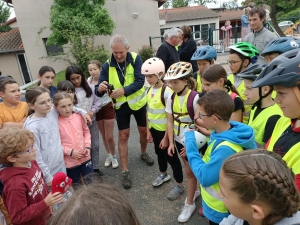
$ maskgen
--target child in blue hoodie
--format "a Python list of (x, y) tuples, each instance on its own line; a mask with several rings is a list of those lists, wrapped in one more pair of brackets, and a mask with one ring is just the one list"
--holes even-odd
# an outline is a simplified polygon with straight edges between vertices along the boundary
[(211, 134), (207, 149), (205, 152), (203, 157), (200, 156), (195, 139), (194, 132), (185, 132), (186, 148), (186, 152), (191, 169), (195, 175), (200, 184), (202, 199), (202, 208), (200, 208), (199, 213), (204, 215), (209, 221), (209, 225), (219, 224), (223, 218), (227, 217), (229, 213), (222, 200), (217, 193), (220, 189), (219, 184), (219, 175), (223, 162), (232, 155), (245, 149), (255, 149), (256, 147), (253, 129), (247, 125), (229, 120), (234, 109), (234, 103), (230, 96), (224, 91), (216, 89), (207, 93), (198, 100), (198, 105), (195, 115), (199, 115), (195, 120), (196, 124), (198, 119), (201, 119), (206, 128), (213, 130)]

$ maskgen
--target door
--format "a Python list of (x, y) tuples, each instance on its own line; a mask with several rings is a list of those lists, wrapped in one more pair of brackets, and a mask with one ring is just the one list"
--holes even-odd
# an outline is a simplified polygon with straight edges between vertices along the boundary
[(19, 67), (22, 77), (24, 84), (26, 84), (32, 81), (31, 75), (28, 67), (26, 58), (25, 53), (19, 53), (21, 54), (16, 54)]

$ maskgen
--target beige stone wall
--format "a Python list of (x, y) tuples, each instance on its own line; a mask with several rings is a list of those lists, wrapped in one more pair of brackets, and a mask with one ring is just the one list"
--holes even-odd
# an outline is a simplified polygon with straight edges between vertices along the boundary
[[(64, 62), (59, 60), (54, 62), (52, 59), (40, 59), (41, 57), (46, 56), (46, 50), (43, 42), (41, 38), (46, 38), (50, 36), (51, 32), (48, 28), (44, 30), (40, 38), (37, 38), (38, 31), (43, 27), (49, 27), (50, 8), (54, 0), (44, 0), (42, 1), (30, 0), (24, 1), (14, 1), (14, 7), (21, 35), (29, 66), (33, 79), (36, 79), (38, 71), (41, 66), (47, 65), (51, 66), (58, 72), (66, 68), (67, 64)], [(128, 39), (131, 47), (130, 51), (137, 51), (144, 45), (149, 45), (149, 36), (159, 35), (160, 31), (159, 25), (157, 1), (153, 0), (138, 0), (138, 5), (136, 0), (118, 0), (116, 1), (108, 0), (106, 7), (115, 23), (116, 27), (113, 32), (113, 34), (124, 34)], [(109, 43), (110, 37), (97, 36), (95, 40), (95, 44), (104, 45), (106, 49), (110, 51)], [(139, 14), (135, 19), (134, 13)]]
[(5, 54), (0, 54), (0, 70), (2, 73), (2, 75), (9, 75), (13, 77), (18, 83), (20, 86), (24, 84), (22, 77), (17, 60), (16, 53), (7, 53)]

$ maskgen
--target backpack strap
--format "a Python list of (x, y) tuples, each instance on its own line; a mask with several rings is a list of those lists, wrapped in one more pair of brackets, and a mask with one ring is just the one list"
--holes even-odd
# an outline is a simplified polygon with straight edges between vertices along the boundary
[(192, 90), (190, 93), (189, 97), (188, 95), (188, 100), (187, 105), (188, 113), (191, 119), (194, 120), (194, 116), (195, 116), (194, 112), (193, 103), (195, 96), (199, 94), (197, 91)]

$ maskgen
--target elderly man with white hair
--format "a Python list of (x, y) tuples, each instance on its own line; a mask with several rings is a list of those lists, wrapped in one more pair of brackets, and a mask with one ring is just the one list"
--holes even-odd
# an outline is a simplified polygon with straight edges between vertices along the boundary
[(156, 55), (156, 57), (160, 58), (164, 63), (165, 67), (165, 73), (171, 65), (175, 63), (180, 61), (179, 53), (178, 52), (176, 48), (182, 41), (182, 37), (183, 31), (178, 28), (172, 28), (167, 31), (167, 38), (161, 45), (158, 49)]
[(118, 148), (122, 170), (122, 184), (125, 189), (128, 189), (132, 187), (132, 181), (130, 173), (128, 169), (128, 141), (130, 133), (130, 118), (132, 114), (136, 119), (138, 131), (140, 135), (140, 146), (141, 154), (140, 158), (149, 166), (154, 164), (154, 160), (150, 157), (146, 151), (147, 143), (147, 133), (146, 110), (146, 99), (144, 93), (145, 89), (144, 88), (145, 76), (141, 72), (142, 61), (141, 56), (133, 52), (129, 52), (129, 44), (126, 38), (121, 35), (116, 35), (111, 38), (110, 45), (112, 51), (112, 55), (102, 66), (102, 68), (98, 83), (95, 87), (95, 94), (100, 97), (104, 95), (104, 93), (108, 92), (114, 104), (114, 108), (119, 132), (118, 139)]

